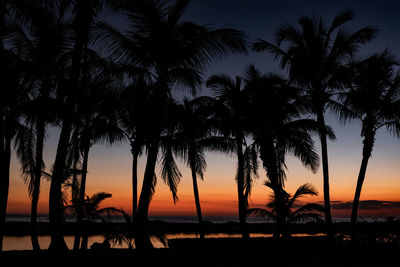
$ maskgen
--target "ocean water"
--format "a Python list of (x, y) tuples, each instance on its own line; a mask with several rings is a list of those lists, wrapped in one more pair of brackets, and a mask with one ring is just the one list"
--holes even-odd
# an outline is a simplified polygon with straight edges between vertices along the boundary
[[(3, 250), (32, 250), (32, 248), (30, 236), (5, 236), (3, 242)], [(156, 220), (171, 223), (197, 223), (197, 217), (193, 216), (150, 216), (148, 220)], [(239, 222), (238, 217), (214, 216), (212, 217), (205, 217), (203, 220), (214, 223), (220, 223)], [(6, 222), (30, 222), (30, 215), (18, 214), (7, 215)], [(167, 240), (179, 238), (200, 238), (196, 233), (175, 233), (173, 234), (167, 234), (166, 236)], [(242, 236), (239, 234), (235, 234), (217, 233), (215, 234), (206, 234), (205, 238), (238, 238)], [(50, 236), (39, 236), (39, 243), (42, 248), (47, 248), (50, 243)], [(89, 247), (95, 242), (100, 243), (104, 241), (104, 237), (101, 235), (97, 235), (89, 237)], [(247, 217), (247, 223), (265, 223), (266, 219), (255, 217)], [(72, 248), (73, 244), (73, 236), (64, 236), (65, 240), (69, 248)], [(362, 221), (370, 222), (383, 221), (386, 219), (382, 218), (361, 218)], [(251, 233), (250, 237), (272, 237), (272, 234), (256, 233)], [(48, 222), (48, 215), (38, 215), (38, 222)], [(124, 222), (124, 218), (120, 216), (115, 216), (111, 218), (111, 222)], [(156, 248), (160, 248), (165, 247), (157, 239), (152, 240), (153, 244)], [(333, 222), (349, 222), (349, 218), (335, 218)], [(293, 236), (319, 236), (324, 234), (293, 234)], [(114, 248), (127, 248), (126, 245), (115, 245)], [(67, 219), (67, 221), (75, 221), (72, 219)]]
[[(5, 236), (3, 242), (3, 251), (20, 250), (32, 250), (31, 240), (31, 236)], [(199, 238), (199, 235), (192, 233), (177, 233), (175, 234), (167, 234), (166, 237), (167, 240), (175, 239), (188, 238)], [(236, 234), (217, 233), (213, 234), (206, 234), (204, 238), (240, 238), (242, 234)], [(48, 248), (50, 241), (50, 236), (39, 236), (38, 238), (41, 248), (44, 249)], [(94, 242), (101, 243), (104, 241), (104, 237), (101, 235), (96, 235), (94, 236), (90, 236), (88, 240), (88, 246), (89, 248)], [(68, 247), (71, 249), (73, 248), (74, 238), (73, 236), (64, 236), (64, 239)], [(256, 233), (251, 233), (250, 237), (254, 238), (267, 237), (272, 237), (272, 234)], [(152, 239), (153, 246), (156, 248), (164, 248), (164, 245), (160, 241), (156, 239)], [(320, 233), (318, 234), (291, 234), (295, 237), (306, 236), (321, 236), (325, 235)], [(124, 244), (122, 245), (112, 245), (113, 248), (129, 248)]]
[[(196, 216), (149, 216), (149, 220), (155, 220), (162, 221), (170, 223), (197, 223), (198, 221)], [(203, 218), (204, 221), (214, 223), (220, 223), (239, 222), (239, 217), (219, 216), (207, 216)], [(6, 222), (30, 222), (30, 216), (25, 214), (11, 214), (6, 216)], [(263, 223), (268, 222), (264, 218), (254, 217), (247, 217), (246, 221), (249, 223)], [(359, 221), (372, 222), (381, 222), (385, 221), (385, 218), (359, 218)], [(124, 218), (121, 216), (111, 216), (111, 222), (125, 222)], [(48, 222), (48, 215), (38, 215), (38, 222)], [(333, 222), (349, 222), (351, 218), (333, 218)], [(67, 218), (66, 221), (74, 221), (74, 218)]]

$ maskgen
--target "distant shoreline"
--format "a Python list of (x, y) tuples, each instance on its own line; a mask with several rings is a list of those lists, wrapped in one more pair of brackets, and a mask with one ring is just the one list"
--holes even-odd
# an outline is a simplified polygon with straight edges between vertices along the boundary
[[(197, 233), (199, 225), (196, 223), (170, 223), (157, 220), (155, 221), (149, 221), (149, 231), (168, 234), (181, 233)], [(396, 233), (400, 232), (400, 222), (361, 222), (357, 224), (357, 232), (362, 233)], [(87, 227), (88, 235), (100, 235), (109, 232), (118, 232), (131, 231), (129, 226), (125, 223), (112, 222), (107, 224), (101, 223), (92, 223)], [(234, 222), (222, 223), (211, 223), (205, 223), (205, 233), (218, 233), (237, 234), (241, 233), (239, 223)], [(304, 224), (293, 224), (289, 225), (289, 233), (317, 234), (326, 232), (325, 224), (321, 223), (306, 223)], [(26, 236), (31, 234), (31, 224), (28, 222), (6, 222), (5, 229), (5, 236)], [(247, 223), (249, 233), (264, 233), (269, 234), (273, 233), (275, 223)], [(334, 233), (347, 234), (351, 233), (351, 224), (347, 222), (333, 223), (333, 229)], [(65, 222), (62, 227), (63, 235), (75, 235), (76, 223), (72, 222)], [(38, 222), (38, 234), (42, 236), (50, 234), (48, 222)]]

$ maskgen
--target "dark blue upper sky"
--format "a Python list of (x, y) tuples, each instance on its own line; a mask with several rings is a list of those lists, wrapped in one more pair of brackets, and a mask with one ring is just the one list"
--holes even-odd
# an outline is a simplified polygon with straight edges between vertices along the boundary
[[(400, 55), (400, 1), (392, 0), (377, 1), (369, 0), (360, 1), (342, 0), (330, 1), (306, 0), (302, 1), (286, 0), (273, 1), (251, 0), (192, 0), (184, 16), (184, 20), (189, 20), (201, 24), (206, 24), (217, 27), (227, 26), (236, 28), (245, 32), (252, 43), (257, 37), (270, 41), (274, 41), (274, 33), (279, 26), (285, 23), (296, 24), (299, 17), (304, 16), (315, 16), (322, 17), (326, 25), (330, 25), (331, 21), (338, 12), (352, 8), (355, 12), (355, 19), (345, 25), (346, 30), (353, 31), (368, 26), (376, 27), (379, 31), (376, 39), (362, 48), (361, 55), (367, 55), (389, 48), (396, 56)], [(216, 73), (226, 73), (232, 75), (240, 74), (248, 63), (254, 64), (264, 72), (280, 72), (276, 63), (268, 53), (250, 53), (246, 56), (232, 56), (211, 66), (205, 76)]]

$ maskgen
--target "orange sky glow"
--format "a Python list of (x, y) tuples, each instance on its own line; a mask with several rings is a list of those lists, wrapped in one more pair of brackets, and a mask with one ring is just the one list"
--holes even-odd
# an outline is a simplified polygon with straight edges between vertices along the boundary
[[(104, 202), (104, 206), (111, 206), (124, 209), (130, 213), (132, 205), (130, 169), (131, 165), (128, 145), (121, 144), (114, 147), (108, 147), (96, 145), (91, 152), (87, 188), (88, 195), (103, 191), (112, 193), (113, 197)], [(203, 216), (237, 216), (237, 196), (236, 185), (234, 181), (235, 165), (235, 157), (211, 153), (206, 155), (208, 165), (204, 181), (199, 180), (199, 190)], [(400, 145), (396, 139), (390, 144), (378, 141), (370, 161), (362, 193), (361, 200), (400, 201), (400, 165), (390, 155), (394, 154), (399, 158)], [(361, 151), (361, 140), (356, 146), (345, 154), (338, 154), (334, 146), (340, 142), (339, 140), (331, 144), (330, 155), (331, 196), (332, 204), (352, 201), (357, 177)], [(157, 216), (196, 216), (191, 177), (188, 169), (184, 164), (179, 164), (182, 176), (178, 189), (179, 201), (174, 205), (169, 189), (159, 176), (156, 191), (150, 206), (150, 215)], [(298, 186), (304, 183), (312, 183), (319, 192), (319, 196), (304, 198), (303, 202), (323, 202), (322, 181), (322, 174), (320, 170), (315, 174), (304, 168), (297, 159), (289, 157), (286, 186), (287, 192), (294, 193)], [(8, 214), (23, 213), (28, 214), (30, 209), (30, 202), (27, 192), (27, 188), (19, 172), (19, 166), (13, 156), (13, 163), (11, 167), (11, 179), (8, 208)], [(250, 207), (262, 207), (268, 199), (271, 192), (262, 184), (266, 179), (264, 170), (260, 168), (260, 178), (254, 184), (250, 203)], [(373, 217), (400, 216), (400, 207), (395, 206), (360, 209), (360, 217)], [(48, 214), (48, 202), (49, 182), (43, 180), (39, 205), (39, 213)], [(333, 217), (350, 217), (350, 211), (347, 207), (337, 209), (333, 207)], [(141, 159), (139, 163), (139, 179), (143, 174), (145, 159)], [(48, 157), (51, 163), (52, 155), (50, 150)], [(139, 180), (139, 193), (141, 184)]]

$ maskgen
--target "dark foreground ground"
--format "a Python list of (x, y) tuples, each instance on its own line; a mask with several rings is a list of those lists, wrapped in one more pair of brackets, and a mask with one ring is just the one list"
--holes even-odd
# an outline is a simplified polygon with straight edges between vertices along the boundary
[(69, 251), (58, 255), (47, 250), (36, 254), (32, 251), (12, 251), (0, 253), (0, 266), (7, 266), (400, 266), (400, 247), (398, 243), (388, 243), (350, 242), (337, 239), (329, 241), (324, 237), (300, 237), (287, 240), (277, 241), (270, 238), (255, 238), (245, 241), (238, 238), (207, 239), (203, 240), (195, 239), (181, 239), (171, 240), (168, 249), (132, 250), (115, 249), (81, 252)]

